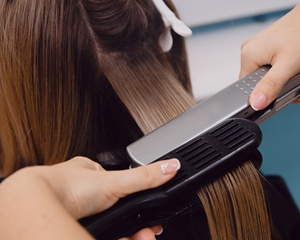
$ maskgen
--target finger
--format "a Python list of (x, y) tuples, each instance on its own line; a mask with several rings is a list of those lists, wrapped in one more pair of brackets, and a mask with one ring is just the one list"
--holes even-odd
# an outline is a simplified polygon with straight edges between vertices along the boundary
[(300, 103), (300, 98), (298, 98), (292, 103)]
[(258, 48), (254, 43), (250, 44), (249, 43), (248, 44), (249, 40), (247, 40), (242, 44), (241, 51), (241, 67), (240, 71), (239, 78), (242, 78), (259, 68), (260, 66), (268, 64), (266, 62), (257, 62), (258, 58), (259, 59), (262, 61), (262, 58), (260, 58), (256, 57), (261, 53), (259, 51), (257, 54), (257, 48)]
[(144, 190), (151, 188), (157, 187), (165, 183), (172, 178), (173, 178), (180, 167), (180, 162), (176, 159), (170, 159), (139, 167), (128, 170), (118, 171), (111, 171), (107, 172), (107, 177), (111, 180), (106, 182), (108, 182), (110, 191), (118, 197), (123, 197), (132, 193)]
[(261, 66), (265, 64), (260, 65), (255, 62), (256, 61), (249, 60), (244, 58), (244, 60), (242, 57), (241, 63), (241, 67), (239, 75), (239, 79), (243, 78), (244, 77), (252, 72), (256, 70)]
[(133, 235), (130, 239), (133, 240), (153, 240), (157, 239), (155, 237), (155, 235), (151, 228), (147, 228), (140, 230), (140, 231)]
[(155, 240), (155, 234), (151, 228), (146, 228), (144, 229), (143, 229), (138, 232), (129, 238), (128, 238), (125, 237), (118, 240)]
[[(127, 238), (125, 237), (118, 240), (124, 240), (143, 239), (155, 239), (154, 236), (155, 235), (161, 235), (163, 231), (163, 230), (162, 226), (154, 226), (149, 228), (148, 228), (140, 230), (140, 231), (135, 234), (130, 238)], [(150, 228), (152, 232), (149, 231)]]
[(277, 62), (267, 73), (259, 82), (254, 89), (250, 96), (250, 101), (249, 99), (250, 104), (255, 111), (260, 110), (265, 108), (266, 107), (277, 97), (283, 86), (294, 74), (292, 71), (288, 71), (286, 70), (290, 68), (285, 67), (285, 64), (282, 62)]
[(163, 231), (163, 229), (161, 225), (157, 225), (159, 226), (153, 226), (149, 228), (154, 232), (155, 235), (161, 235)]

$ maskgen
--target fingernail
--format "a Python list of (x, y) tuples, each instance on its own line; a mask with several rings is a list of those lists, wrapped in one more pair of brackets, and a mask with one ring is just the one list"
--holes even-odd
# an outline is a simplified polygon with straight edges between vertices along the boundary
[(163, 230), (162, 228), (161, 231), (157, 233), (154, 234), (158, 236), (162, 234)]
[(251, 107), (256, 111), (260, 110), (264, 108), (267, 102), (267, 98), (262, 92), (258, 92), (252, 97), (251, 102)]
[(174, 159), (169, 159), (171, 160), (167, 160), (161, 163), (161, 169), (164, 175), (165, 174), (170, 174), (175, 172), (180, 169), (181, 165), (179, 161), (180, 160)]

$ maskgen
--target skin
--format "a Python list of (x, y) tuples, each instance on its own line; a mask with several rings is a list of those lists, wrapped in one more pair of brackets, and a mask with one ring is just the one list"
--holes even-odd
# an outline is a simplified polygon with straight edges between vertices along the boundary
[(272, 67), (262, 80), (257, 84), (250, 97), (250, 103), (254, 110), (261, 110), (270, 104), (276, 97), (286, 82), (295, 75), (300, 72), (300, 3), (297, 6), (284, 16), (269, 27), (248, 39), (242, 44), (241, 51), (241, 63), (240, 78), (241, 78), (263, 65), (271, 65)]
[[(161, 185), (175, 176), (178, 168), (175, 163), (172, 170), (162, 173), (160, 163), (125, 171), (106, 171), (99, 165), (83, 157), (77, 157), (67, 162), (51, 166), (45, 166), (29, 167), (17, 172), (3, 182), (0, 186), (0, 194), (5, 197), (0, 197), (0, 233), (1, 239), (35, 239), (37, 235), (39, 239), (73, 239), (94, 239), (78, 224), (77, 219), (102, 211), (110, 207), (122, 197), (135, 192)], [(300, 3), (295, 8), (268, 28), (248, 39), (242, 44), (241, 55), (241, 65), (240, 78), (255, 70), (259, 67), (268, 64), (272, 65), (271, 69), (255, 88), (250, 97), (250, 103), (255, 110), (263, 109), (275, 99), (282, 87), (290, 78), (300, 72)], [(143, 229), (130, 238), (123, 238), (120, 240), (150, 240), (155, 239), (155, 234), (163, 231), (159, 225), (154, 227)]]
[[(169, 162), (168, 167), (163, 171), (160, 162), (128, 170), (118, 171), (106, 171), (98, 164), (84, 157), (77, 157), (69, 161), (51, 166), (40, 166), (28, 167), (18, 171), (6, 179), (0, 186), (0, 195), (5, 197), (0, 197), (0, 238), (13, 240), (16, 239), (21, 240), (34, 239), (38, 236), (39, 240), (50, 239), (60, 239), (69, 240), (84, 239), (88, 240), (93, 238), (77, 221), (77, 219), (100, 212), (112, 206), (121, 198), (135, 192), (159, 186), (165, 183), (175, 176), (181, 164), (176, 159), (166, 160), (162, 163)], [(162, 230), (161, 226), (154, 226), (156, 227), (143, 229), (130, 238), (122, 238), (122, 240), (151, 240), (155, 239), (155, 233), (160, 233)]]

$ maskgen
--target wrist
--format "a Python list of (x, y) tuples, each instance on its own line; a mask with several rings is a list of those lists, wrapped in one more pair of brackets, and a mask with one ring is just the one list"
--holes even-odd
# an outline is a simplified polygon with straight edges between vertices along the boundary
[[(32, 182), (32, 186), (33, 185), (37, 188), (43, 188), (43, 189), (48, 191), (48, 193), (54, 196), (63, 207), (67, 210), (68, 210), (67, 206), (65, 206), (65, 202), (64, 198), (66, 190), (64, 187), (64, 179), (60, 179), (65, 175), (60, 173), (58, 169), (53, 166), (31, 166), (33, 167), (28, 167), (21, 170), (19, 174), (21, 175), (20, 178), (27, 179)], [(68, 211), (71, 215), (72, 215), (72, 213)]]
[(49, 181), (52, 170), (46, 167), (29, 167), (18, 171), (6, 179), (0, 186), (0, 213), (0, 222), (2, 223), (0, 226), (1, 238), (8, 239), (32, 239), (37, 236), (40, 239), (93, 239), (85, 230), (79, 226), (78, 222), (73, 218), (65, 208), (50, 185)]
[[(61, 198), (61, 194), (57, 186), (61, 185), (51, 182), (51, 179), (55, 179), (53, 180), (56, 181), (55, 171), (49, 166), (30, 166), (32, 167), (27, 167), (19, 170), (4, 180), (0, 186), (0, 191), (3, 192), (3, 195), (8, 196), (11, 194), (20, 195), (19, 197), (27, 197), (27, 192), (37, 193), (40, 192), (46, 192), (50, 197), (50, 195), (55, 198), (62, 204)], [(35, 197), (39, 197), (36, 194)]]

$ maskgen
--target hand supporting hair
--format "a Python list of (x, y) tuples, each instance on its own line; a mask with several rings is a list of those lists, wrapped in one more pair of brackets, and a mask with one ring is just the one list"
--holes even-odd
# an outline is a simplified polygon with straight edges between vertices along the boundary
[(250, 97), (250, 103), (254, 110), (261, 110), (270, 104), (276, 97), (286, 82), (300, 71), (300, 3), (295, 8), (272, 25), (263, 31), (246, 40), (242, 45), (242, 52), (240, 77), (243, 77), (263, 65), (272, 65), (272, 67), (262, 80), (257, 84)]
[[(128, 170), (118, 171), (106, 171), (98, 164), (83, 157), (77, 157), (69, 161), (51, 166), (45, 166), (29, 167), (18, 171), (4, 181), (0, 186), (0, 193), (2, 197), (0, 199), (0, 226), (1, 238), (6, 239), (33, 239), (38, 236), (39, 239), (81, 239), (93, 239), (77, 222), (77, 219), (103, 211), (113, 205), (121, 198), (132, 193), (143, 190), (156, 187), (165, 183), (175, 176), (176, 172), (180, 167), (179, 161), (175, 159), (167, 160), (149, 165)], [(144, 229), (134, 235), (131, 239), (155, 239), (154, 234), (163, 231), (159, 225), (150, 229)]]

